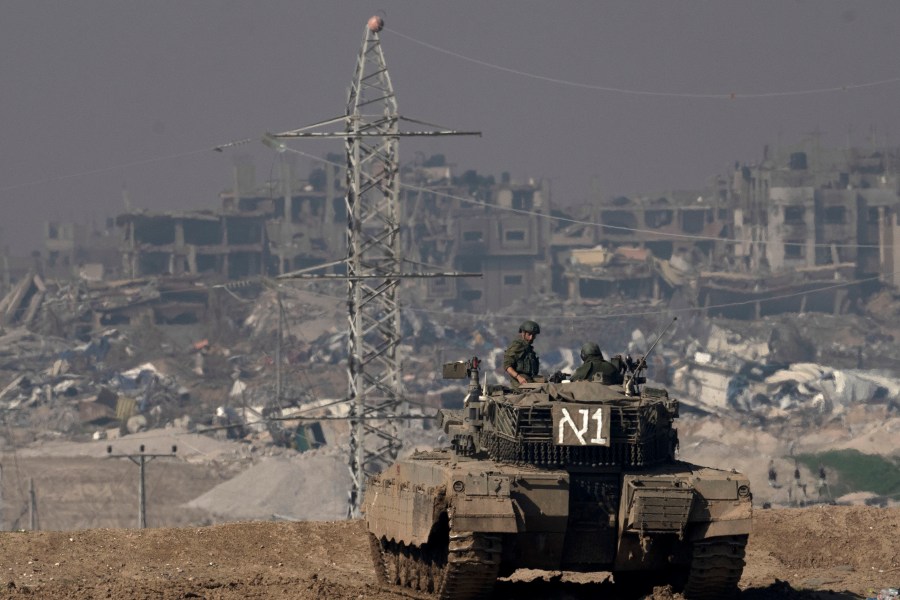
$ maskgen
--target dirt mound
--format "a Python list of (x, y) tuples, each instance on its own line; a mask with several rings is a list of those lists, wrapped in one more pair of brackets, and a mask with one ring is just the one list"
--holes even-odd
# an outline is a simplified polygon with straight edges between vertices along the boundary
[[(0, 533), (0, 598), (71, 598), (168, 599), (197, 598), (218, 599), (271, 598), (352, 600), (398, 600), (403, 597), (377, 587), (369, 556), (363, 521), (277, 523), (266, 522), (242, 523), (196, 528), (132, 530), (104, 529), (69, 532)], [(756, 513), (741, 585), (743, 600), (782, 599), (817, 600), (863, 598), (900, 581), (900, 559), (894, 549), (900, 528), (900, 509), (825, 506), (803, 509), (760, 510)], [(576, 600), (601, 597), (616, 600), (626, 599), (607, 578), (549, 572), (538, 578), (531, 574), (499, 582), (494, 597), (538, 598)], [(682, 597), (665, 588), (657, 588), (652, 600), (678, 600)]]
[(283, 518), (294, 520), (334, 520), (344, 518), (347, 513), (347, 500), (346, 491), (351, 485), (349, 470), (344, 455), (332, 451), (322, 450), (291, 457), (266, 457), (232, 479), (222, 483), (187, 504), (188, 508), (209, 512), (218, 521), (261, 520)]

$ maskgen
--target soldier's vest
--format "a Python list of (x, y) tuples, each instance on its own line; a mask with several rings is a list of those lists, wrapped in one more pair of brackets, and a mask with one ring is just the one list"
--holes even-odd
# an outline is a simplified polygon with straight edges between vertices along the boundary
[(532, 346), (528, 346), (516, 362), (515, 367), (516, 372), (526, 375), (533, 378), (539, 373), (539, 359)]

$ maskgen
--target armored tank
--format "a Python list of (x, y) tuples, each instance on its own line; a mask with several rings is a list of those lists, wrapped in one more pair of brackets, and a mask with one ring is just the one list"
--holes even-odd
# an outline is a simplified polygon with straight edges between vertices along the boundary
[(444, 365), (444, 378), (470, 378), (462, 410), (441, 409), (438, 420), (450, 443), (448, 448), (416, 453), (368, 480), (363, 507), (376, 571), (380, 584), (445, 600), (489, 597), (497, 579), (520, 568), (613, 573), (614, 586), (636, 591), (635, 587), (668, 584), (691, 599), (723, 599), (734, 595), (743, 570), (745, 548), (750, 530), (752, 501), (748, 478), (738, 472), (698, 466), (676, 459), (678, 440), (674, 424), (680, 404), (663, 389), (646, 386), (645, 362), (619, 361), (620, 374), (593, 381), (566, 381), (563, 373), (547, 382), (524, 384), (517, 389), (481, 383), (478, 358)]

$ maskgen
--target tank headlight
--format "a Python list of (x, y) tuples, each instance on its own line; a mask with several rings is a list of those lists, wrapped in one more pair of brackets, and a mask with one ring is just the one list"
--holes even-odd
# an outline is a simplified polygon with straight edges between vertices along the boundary
[(458, 480), (453, 482), (453, 490), (458, 493), (462, 493), (465, 489), (465, 485), (462, 481)]
[(745, 485), (741, 485), (738, 489), (738, 493), (739, 497), (744, 498), (746, 498), (750, 496), (750, 490), (749, 486)]

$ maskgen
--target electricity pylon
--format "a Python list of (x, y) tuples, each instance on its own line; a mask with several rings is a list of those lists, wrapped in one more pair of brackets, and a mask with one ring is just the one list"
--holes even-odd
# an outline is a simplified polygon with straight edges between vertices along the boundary
[[(345, 115), (292, 131), (266, 135), (265, 142), (278, 148), (278, 138), (344, 138), (347, 164), (346, 179), (347, 241), (348, 255), (346, 259), (349, 337), (348, 373), (350, 412), (350, 467), (352, 487), (349, 493), (348, 517), (358, 516), (367, 477), (380, 471), (397, 457), (401, 444), (394, 418), (403, 415), (404, 393), (397, 351), (401, 337), (401, 322), (397, 291), (400, 278), (411, 276), (401, 274), (399, 180), (398, 138), (414, 136), (473, 135), (481, 133), (440, 130), (400, 131), (401, 120), (431, 128), (438, 126), (400, 116), (380, 40), (384, 20), (376, 16), (368, 20), (348, 97)], [(341, 121), (345, 124), (343, 132), (314, 131)]]

